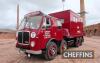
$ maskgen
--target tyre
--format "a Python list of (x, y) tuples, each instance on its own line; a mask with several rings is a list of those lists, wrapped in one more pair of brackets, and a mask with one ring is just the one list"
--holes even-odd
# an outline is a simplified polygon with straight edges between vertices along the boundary
[(83, 39), (81, 36), (79, 39), (80, 45), (82, 45)]
[(82, 42), (84, 42), (84, 37), (82, 37)]
[(58, 53), (61, 54), (65, 51), (66, 51), (68, 47), (66, 41), (64, 40), (62, 40), (60, 45), (59, 48)]
[(53, 60), (57, 55), (57, 45), (53, 42), (49, 42), (46, 47), (46, 48), (44, 56), (46, 60)]
[(80, 46), (82, 42), (80, 42), (80, 38), (76, 38), (75, 45), (75, 47), (79, 47)]

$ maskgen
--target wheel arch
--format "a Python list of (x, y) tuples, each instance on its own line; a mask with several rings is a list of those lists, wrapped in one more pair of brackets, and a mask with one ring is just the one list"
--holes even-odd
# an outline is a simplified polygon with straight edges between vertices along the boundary
[(54, 38), (52, 38), (50, 39), (49, 40), (46, 44), (46, 45), (50, 42), (54, 42), (57, 46), (58, 48), (59, 46), (61, 42), (62, 41), (58, 41)]

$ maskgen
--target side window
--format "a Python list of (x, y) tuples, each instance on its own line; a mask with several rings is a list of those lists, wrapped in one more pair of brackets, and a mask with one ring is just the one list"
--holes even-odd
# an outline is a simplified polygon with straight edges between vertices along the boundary
[(56, 20), (56, 24), (59, 29), (62, 27), (62, 22), (60, 20)]
[(78, 20), (78, 18), (74, 16), (73, 17), (72, 21), (75, 22), (79, 21)]
[(74, 23), (76, 21), (76, 17), (74, 15), (73, 19)]
[(62, 26), (61, 22), (58, 20), (57, 21), (57, 26)]
[(49, 18), (46, 18), (46, 24), (49, 24)]
[(63, 24), (64, 23), (64, 19), (58, 19), (62, 22), (60, 23)]
[(78, 18), (76, 16), (76, 21), (74, 22), (78, 22)]
[(51, 22), (49, 18), (44, 17), (43, 24), (42, 28), (49, 28), (51, 26)]
[(46, 18), (46, 26), (49, 26), (50, 28), (51, 24), (50, 18)]

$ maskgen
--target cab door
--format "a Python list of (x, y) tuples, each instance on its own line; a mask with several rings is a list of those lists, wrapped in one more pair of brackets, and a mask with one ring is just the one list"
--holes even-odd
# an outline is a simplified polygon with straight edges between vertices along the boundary
[[(57, 40), (62, 40), (63, 36), (62, 24), (61, 23), (59, 20), (51, 20), (51, 18), (46, 18), (46, 19), (43, 25), (45, 26), (43, 28), (45, 29), (44, 34), (45, 38), (55, 38)], [(55, 23), (55, 27), (54, 25)]]
[(52, 33), (52, 29), (51, 25), (52, 27), (51, 22), (49, 17), (45, 17), (44, 20), (42, 28), (44, 31), (44, 38), (51, 38)]

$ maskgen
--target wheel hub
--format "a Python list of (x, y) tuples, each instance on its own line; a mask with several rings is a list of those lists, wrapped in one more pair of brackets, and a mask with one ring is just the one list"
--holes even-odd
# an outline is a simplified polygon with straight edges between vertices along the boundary
[(51, 46), (49, 50), (49, 55), (52, 56), (56, 54), (56, 48), (53, 46)]

